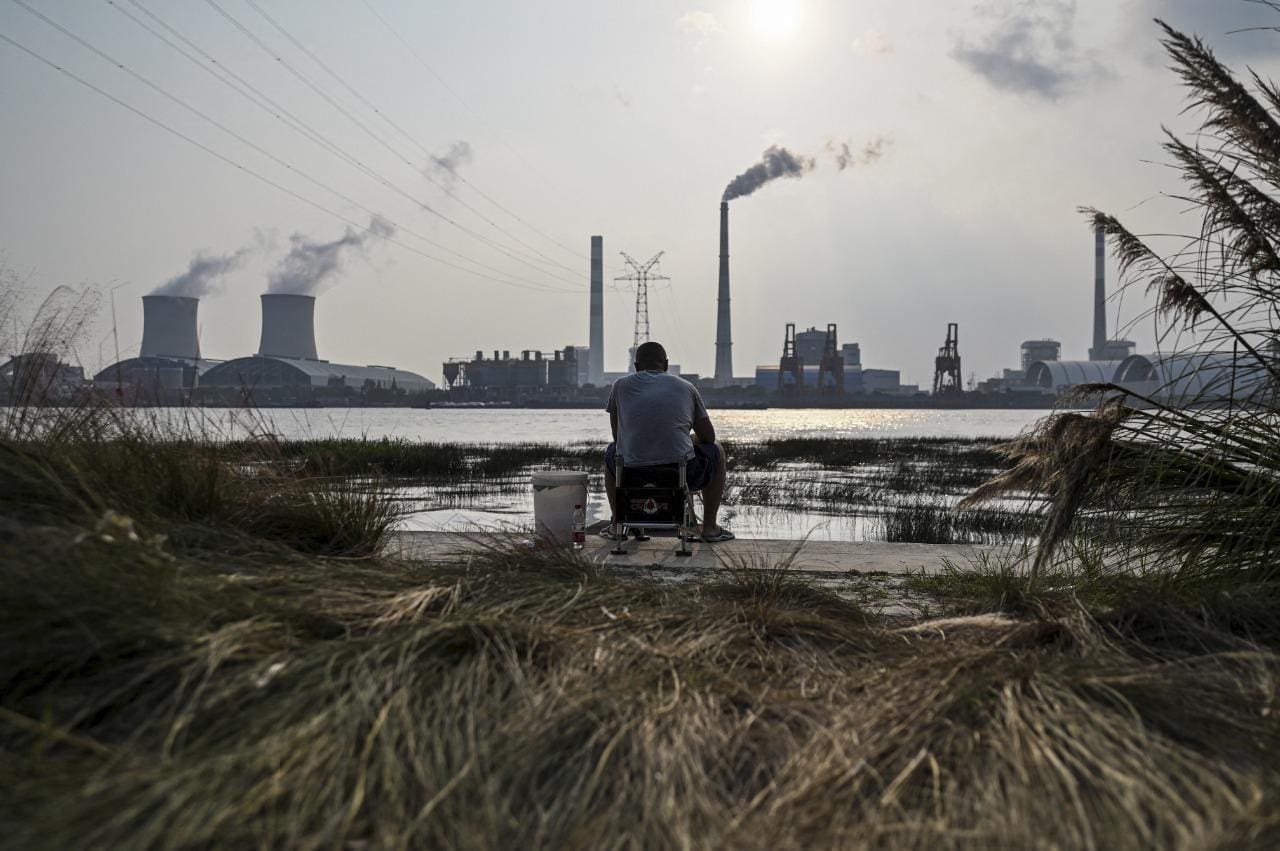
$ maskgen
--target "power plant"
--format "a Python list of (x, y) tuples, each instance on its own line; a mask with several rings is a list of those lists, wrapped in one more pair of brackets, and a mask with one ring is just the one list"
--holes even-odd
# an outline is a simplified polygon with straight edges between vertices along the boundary
[[(946, 338), (933, 359), (932, 388), (902, 383), (899, 370), (867, 368), (858, 342), (841, 342), (835, 322), (800, 330), (794, 322), (784, 323), (783, 346), (777, 363), (756, 367), (754, 381), (736, 379), (733, 372), (728, 200), (720, 203), (714, 370), (711, 378), (685, 374), (715, 400), (775, 399), (775, 404), (871, 405), (967, 404), (1048, 406), (1061, 394), (1083, 384), (1120, 386), (1168, 401), (1245, 398), (1270, 391), (1263, 375), (1241, 370), (1233, 353), (1205, 353), (1192, 356), (1136, 355), (1134, 342), (1108, 336), (1105, 232), (1095, 228), (1091, 342), (1087, 360), (1062, 359), (1062, 343), (1053, 339), (1023, 340), (1018, 367), (964, 390), (957, 323), (948, 323)], [(224, 361), (205, 359), (200, 337), (199, 298), (166, 289), (143, 297), (143, 333), (139, 354), (98, 371), (92, 385), (127, 402), (166, 404), (189, 401), (270, 404), (387, 404), (424, 395), (436, 385), (419, 374), (387, 366), (332, 363), (320, 358), (315, 329), (317, 298), (308, 292), (269, 291), (260, 296), (261, 321), (257, 353)], [(449, 397), (463, 404), (594, 404), (621, 373), (605, 372), (603, 236), (591, 236), (588, 275), (588, 345), (522, 349), (514, 358), (507, 349), (447, 360), (442, 369)], [(641, 264), (623, 253), (631, 273), (617, 278), (636, 285), (635, 325), (628, 356), (649, 336), (648, 282), (668, 279), (654, 271), (663, 251)], [(27, 377), (63, 367), (43, 354), (37, 362), (24, 354), (0, 369), (0, 383), (12, 395)], [(75, 370), (56, 372), (65, 376), (63, 397), (75, 391)]]
[(198, 325), (199, 299), (194, 297), (152, 294), (143, 297), (143, 333), (139, 356), (119, 361), (99, 371), (93, 378), (94, 384), (119, 399), (147, 403), (183, 401), (197, 384), (200, 376), (217, 362), (201, 358)]
[(171, 404), (193, 400), (265, 404), (374, 404), (400, 400), (435, 389), (432, 381), (415, 373), (386, 366), (331, 363), (318, 357), (314, 322), (316, 298), (310, 294), (268, 293), (261, 295), (261, 331), (259, 349), (255, 355), (224, 361), (201, 359), (198, 329), (198, 299), (190, 296), (153, 295), (143, 296), (143, 340), (140, 354), (103, 368), (94, 378), (95, 386), (126, 401), (144, 404)]

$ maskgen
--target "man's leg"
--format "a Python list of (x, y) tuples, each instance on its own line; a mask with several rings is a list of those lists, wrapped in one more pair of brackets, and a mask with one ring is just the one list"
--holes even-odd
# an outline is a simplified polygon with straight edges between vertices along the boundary
[(704, 508), (702, 531), (704, 535), (718, 533), (720, 529), (717, 520), (717, 516), (725, 488), (727, 472), (725, 454), (723, 448), (719, 443), (715, 443), (717, 457), (716, 466), (711, 481), (701, 491)]

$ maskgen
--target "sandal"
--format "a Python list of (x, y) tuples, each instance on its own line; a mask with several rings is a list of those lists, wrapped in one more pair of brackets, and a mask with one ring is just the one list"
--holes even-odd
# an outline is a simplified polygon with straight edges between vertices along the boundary
[(703, 534), (697, 539), (705, 543), (715, 543), (735, 540), (737, 538), (732, 532), (722, 527), (715, 534), (711, 535)]

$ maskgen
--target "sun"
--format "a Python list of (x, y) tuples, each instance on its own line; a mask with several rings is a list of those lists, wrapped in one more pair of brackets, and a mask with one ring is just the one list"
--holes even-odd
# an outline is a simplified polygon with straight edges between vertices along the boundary
[(800, 15), (800, 0), (752, 0), (751, 9), (751, 18), (754, 29), (760, 34), (771, 39), (782, 39), (791, 36), (798, 27)]

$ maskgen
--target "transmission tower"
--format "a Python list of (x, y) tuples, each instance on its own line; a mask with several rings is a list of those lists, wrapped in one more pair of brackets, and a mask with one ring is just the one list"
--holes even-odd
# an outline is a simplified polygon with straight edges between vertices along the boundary
[(627, 266), (631, 270), (630, 274), (616, 277), (615, 281), (629, 282), (635, 285), (636, 295), (635, 322), (632, 346), (629, 355), (629, 363), (634, 364), (634, 352), (644, 342), (650, 340), (650, 326), (648, 306), (648, 285), (650, 281), (670, 281), (669, 277), (657, 274), (655, 270), (664, 251), (660, 251), (647, 261), (639, 263), (625, 252), (620, 252)]

